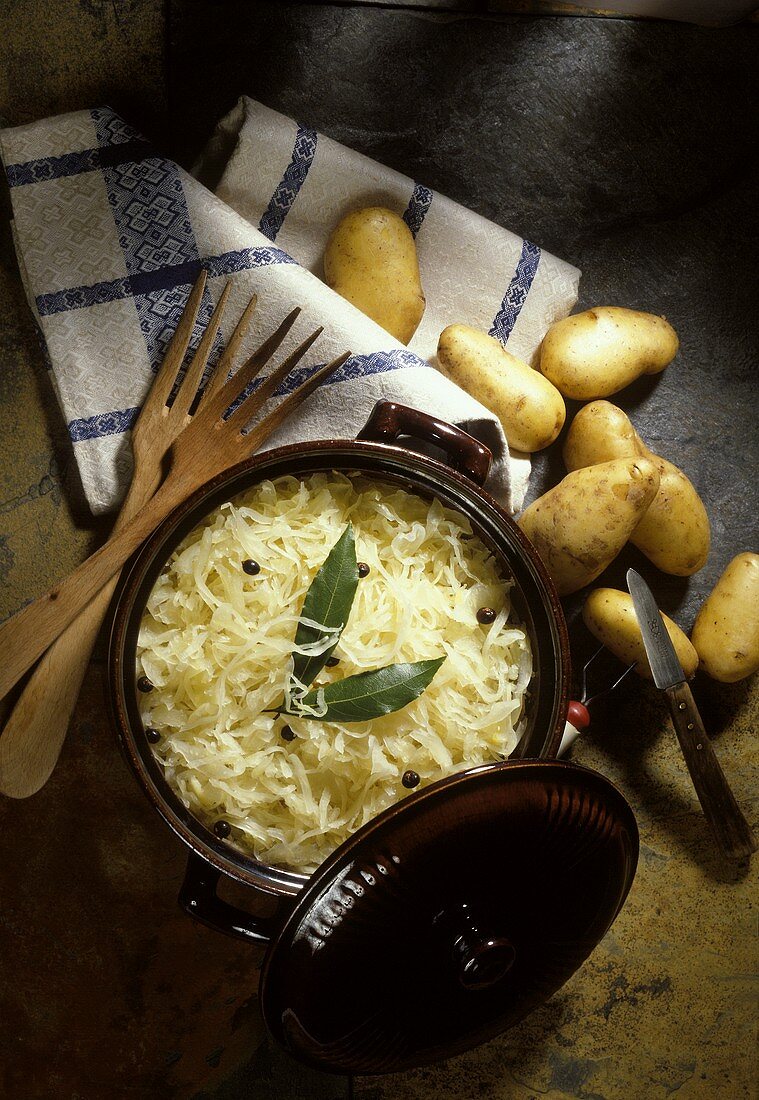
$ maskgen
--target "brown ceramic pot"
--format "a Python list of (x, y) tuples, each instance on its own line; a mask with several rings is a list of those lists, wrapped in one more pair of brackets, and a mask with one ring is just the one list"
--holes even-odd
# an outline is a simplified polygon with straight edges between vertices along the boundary
[[(569, 670), (567, 632), (557, 594), (536, 552), (516, 524), (482, 487), (490, 465), (490, 452), (465, 432), (403, 406), (381, 401), (356, 441), (321, 441), (280, 448), (256, 456), (202, 487), (169, 516), (138, 554), (118, 596), (110, 644), (110, 689), (114, 717), (126, 757), (152, 804), (191, 851), (180, 901), (189, 914), (216, 929), (255, 942), (271, 943), (263, 975), (262, 1003), (271, 1031), (297, 1058), (336, 1072), (383, 1072), (420, 1064), (471, 1046), (514, 1022), (566, 980), (609, 926), (630, 887), (637, 857), (637, 834), (630, 808), (606, 779), (567, 763), (538, 764), (556, 756), (566, 719)], [(215, 508), (264, 479), (334, 470), (375, 476), (426, 497), (434, 496), (464, 514), (514, 582), (513, 607), (530, 636), (535, 670), (526, 701), (526, 729), (510, 761), (467, 771), (405, 798), (352, 837), (311, 877), (264, 865), (209, 830), (188, 812), (164, 780), (141, 723), (135, 679), (137, 633), (145, 602), (165, 562), (181, 539)], [(397, 994), (391, 969), (411, 966), (421, 957), (426, 989), (402, 1040), (391, 1040)], [(519, 846), (518, 872), (508, 888), (531, 891), (528, 919), (503, 920), (503, 883), (494, 886), (486, 868), (496, 865), (501, 844)], [(222, 874), (282, 900), (276, 917), (264, 919), (225, 903), (215, 892)], [(320, 969), (307, 963), (329, 932), (330, 971), (346, 983), (340, 1012), (323, 1012)], [(367, 1004), (354, 1004), (357, 986), (350, 977), (361, 971), (369, 955), (385, 960), (362, 991)], [(554, 910), (574, 913), (568, 944), (559, 951)], [(446, 462), (422, 454), (398, 442), (405, 437), (443, 450)], [(574, 866), (583, 901), (566, 899), (565, 868)], [(415, 901), (403, 876), (413, 866), (417, 886), (432, 867), (435, 872)], [(375, 945), (392, 925), (393, 959)], [(345, 936), (343, 917), (355, 904), (361, 912)], [(361, 1026), (346, 1037), (345, 1021), (356, 1013)], [(450, 979), (449, 995), (435, 985), (439, 971)], [(440, 946), (443, 962), (429, 955), (429, 942)], [(345, 893), (346, 875), (356, 873), (355, 888)]]

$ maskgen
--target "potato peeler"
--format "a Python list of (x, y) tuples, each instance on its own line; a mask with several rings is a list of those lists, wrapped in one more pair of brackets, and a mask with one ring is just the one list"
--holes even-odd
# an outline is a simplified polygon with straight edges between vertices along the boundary
[(580, 734), (584, 730), (590, 725), (591, 717), (588, 707), (594, 702), (615, 690), (635, 667), (635, 661), (626, 667), (614, 682), (589, 695), (588, 682), (590, 669), (605, 649), (602, 644), (583, 666), (581, 697), (579, 701), (573, 700), (569, 701), (565, 730), (556, 756), (564, 755)]

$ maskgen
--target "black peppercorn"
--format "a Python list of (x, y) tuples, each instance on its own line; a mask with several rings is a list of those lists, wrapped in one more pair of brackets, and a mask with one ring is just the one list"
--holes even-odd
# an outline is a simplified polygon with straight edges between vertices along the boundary
[(409, 789), (415, 788), (420, 782), (420, 777), (414, 770), (408, 770), (403, 773), (402, 780), (403, 786)]
[(496, 617), (496, 612), (493, 608), (483, 607), (478, 610), (476, 616), (479, 623), (486, 625), (492, 623)]
[(339, 658), (332, 656), (327, 658), (326, 663), (328, 667), (336, 667), (339, 663)]
[(289, 725), (283, 725), (281, 732), (282, 739), (288, 742), (292, 742), (295, 739), (296, 735), (295, 733)]
[(140, 692), (145, 693), (151, 692), (155, 687), (148, 677), (143, 675), (137, 679), (137, 687)]
[(249, 575), (254, 576), (260, 573), (261, 568), (260, 564), (252, 559), (247, 559), (242, 562), (242, 568), (245, 573)]
[(359, 577), (363, 578), (367, 576), (370, 571), (370, 567), (367, 563), (363, 562), (357, 563), (357, 568)]
[(160, 732), (156, 729), (152, 727), (147, 727), (145, 731), (146, 737), (149, 743), (154, 744), (158, 743), (160, 740)]
[(231, 826), (226, 820), (219, 820), (214, 823), (213, 830), (216, 836), (223, 840), (231, 834)]

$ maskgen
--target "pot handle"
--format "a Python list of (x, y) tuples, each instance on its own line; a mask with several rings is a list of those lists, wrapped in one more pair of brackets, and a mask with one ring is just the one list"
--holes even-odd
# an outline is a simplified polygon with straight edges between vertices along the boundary
[(492, 454), (484, 445), (460, 428), (413, 408), (388, 400), (381, 400), (376, 403), (365, 425), (358, 434), (357, 439), (388, 443), (393, 442), (401, 435), (410, 436), (437, 445), (445, 451), (454, 469), (464, 474), (481, 487), (486, 480), (492, 460)]
[(210, 928), (249, 942), (268, 944), (273, 936), (278, 922), (277, 917), (262, 917), (247, 913), (219, 898), (216, 890), (222, 873), (194, 852), (188, 858), (186, 873), (178, 897), (179, 904), (187, 914)]

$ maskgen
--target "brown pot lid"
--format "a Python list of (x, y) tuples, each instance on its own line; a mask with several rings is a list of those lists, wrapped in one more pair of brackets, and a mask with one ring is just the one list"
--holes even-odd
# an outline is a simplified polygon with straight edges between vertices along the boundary
[(374, 1074), (400, 1071), (463, 1052), (510, 1027), (546, 999), (572, 975), (608, 930), (629, 891), (637, 864), (638, 836), (634, 815), (620, 792), (600, 774), (566, 762), (517, 761), (477, 768), (432, 785), (376, 818), (341, 847), (312, 877), (268, 952), (261, 980), (261, 1008), (271, 1032), (293, 1056), (319, 1069), (341, 1073)]

